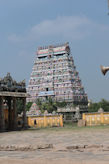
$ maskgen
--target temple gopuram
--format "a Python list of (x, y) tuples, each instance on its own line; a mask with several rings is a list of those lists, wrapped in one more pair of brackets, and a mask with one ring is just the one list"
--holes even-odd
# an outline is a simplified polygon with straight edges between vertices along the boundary
[(87, 105), (88, 100), (87, 95), (84, 90), (84, 88), (79, 77), (79, 73), (77, 72), (76, 67), (74, 64), (74, 61), (70, 50), (69, 43), (64, 43), (66, 44), (58, 45), (52, 45), (45, 47), (39, 47), (37, 51), (36, 56), (34, 63), (27, 90), (27, 93), (31, 96), (27, 98), (27, 102), (36, 102), (36, 99), (40, 99), (44, 101), (45, 101), (50, 97), (55, 100), (57, 101), (61, 101), (72, 102), (76, 104), (85, 104)]
[(25, 82), (24, 80), (18, 83), (14, 80), (12, 78), (10, 74), (11, 73), (7, 73), (7, 75), (3, 78), (4, 79), (0, 78), (0, 131), (13, 130), (17, 130), (17, 105), (16, 107), (18, 98), (19, 99), (21, 100), (23, 105), (22, 109), (23, 113), (23, 128), (26, 128), (27, 125), (26, 120), (26, 113), (25, 109), (26, 101), (26, 89)]

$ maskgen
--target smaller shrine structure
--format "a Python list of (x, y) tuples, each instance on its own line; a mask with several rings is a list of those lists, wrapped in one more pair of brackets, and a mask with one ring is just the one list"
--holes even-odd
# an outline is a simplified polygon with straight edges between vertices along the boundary
[[(17, 130), (17, 100), (20, 99), (22, 100), (23, 104), (23, 109), (22, 107), (23, 115), (23, 128), (25, 128), (27, 127), (26, 118), (26, 113), (25, 109), (27, 93), (26, 95), (26, 87), (25, 82), (24, 80), (18, 83), (14, 80), (12, 78), (10, 74), (11, 73), (7, 73), (7, 75), (3, 78), (4, 79), (0, 78), (0, 131), (13, 130)], [(6, 110), (5, 108), (6, 106)]]
[(33, 103), (29, 111), (26, 112), (26, 114), (27, 116), (32, 115), (40, 115), (41, 114), (41, 110), (39, 108), (36, 103)]

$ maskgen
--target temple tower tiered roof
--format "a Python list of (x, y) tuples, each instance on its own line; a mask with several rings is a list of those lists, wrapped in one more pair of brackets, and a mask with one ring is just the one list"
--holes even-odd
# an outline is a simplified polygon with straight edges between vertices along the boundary
[(55, 46), (41, 47), (38, 48), (36, 56), (33, 67), (28, 86), (27, 91), (30, 96), (27, 98), (27, 102), (35, 102), (37, 98), (41, 98), (42, 100), (46, 100), (50, 97), (51, 97), (57, 101), (60, 101), (73, 102), (77, 104), (80, 103), (86, 103), (87, 105), (87, 95), (84, 90), (84, 88), (79, 77), (79, 73), (78, 73), (74, 64), (74, 61), (70, 51), (70, 48), (68, 42), (64, 44)]

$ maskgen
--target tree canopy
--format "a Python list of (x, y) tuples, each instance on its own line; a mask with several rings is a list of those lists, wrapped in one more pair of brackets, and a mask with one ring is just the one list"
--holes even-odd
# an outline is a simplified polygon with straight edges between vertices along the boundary
[(51, 99), (53, 98), (49, 98), (48, 101), (43, 102), (39, 99), (36, 100), (36, 103), (39, 107), (42, 113), (46, 110), (49, 112), (47, 113), (52, 113), (52, 112), (57, 110), (57, 108), (56, 103)]
[(100, 109), (98, 108), (103, 108), (104, 112), (109, 112), (109, 101), (108, 101), (104, 99), (103, 99), (99, 102), (95, 103), (91, 103), (89, 107), (88, 106), (88, 111), (91, 112), (96, 112)]

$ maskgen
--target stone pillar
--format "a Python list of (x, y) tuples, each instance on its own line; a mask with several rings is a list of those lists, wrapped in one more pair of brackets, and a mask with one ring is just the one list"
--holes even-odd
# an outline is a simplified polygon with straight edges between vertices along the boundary
[(3, 101), (3, 97), (0, 97), (0, 131), (5, 131), (5, 121), (4, 114)]
[(26, 129), (27, 129), (27, 125), (26, 112), (26, 98), (21, 99), (23, 100), (23, 128)]
[(64, 120), (66, 123), (66, 113), (62, 114), (64, 115)]
[(13, 130), (17, 130), (17, 113), (16, 102), (16, 98), (14, 96), (13, 101)]
[(11, 105), (12, 107), (11, 101), (11, 97), (9, 97), (8, 100), (8, 130), (12, 130), (12, 119), (13, 121), (12, 114), (12, 110)]

